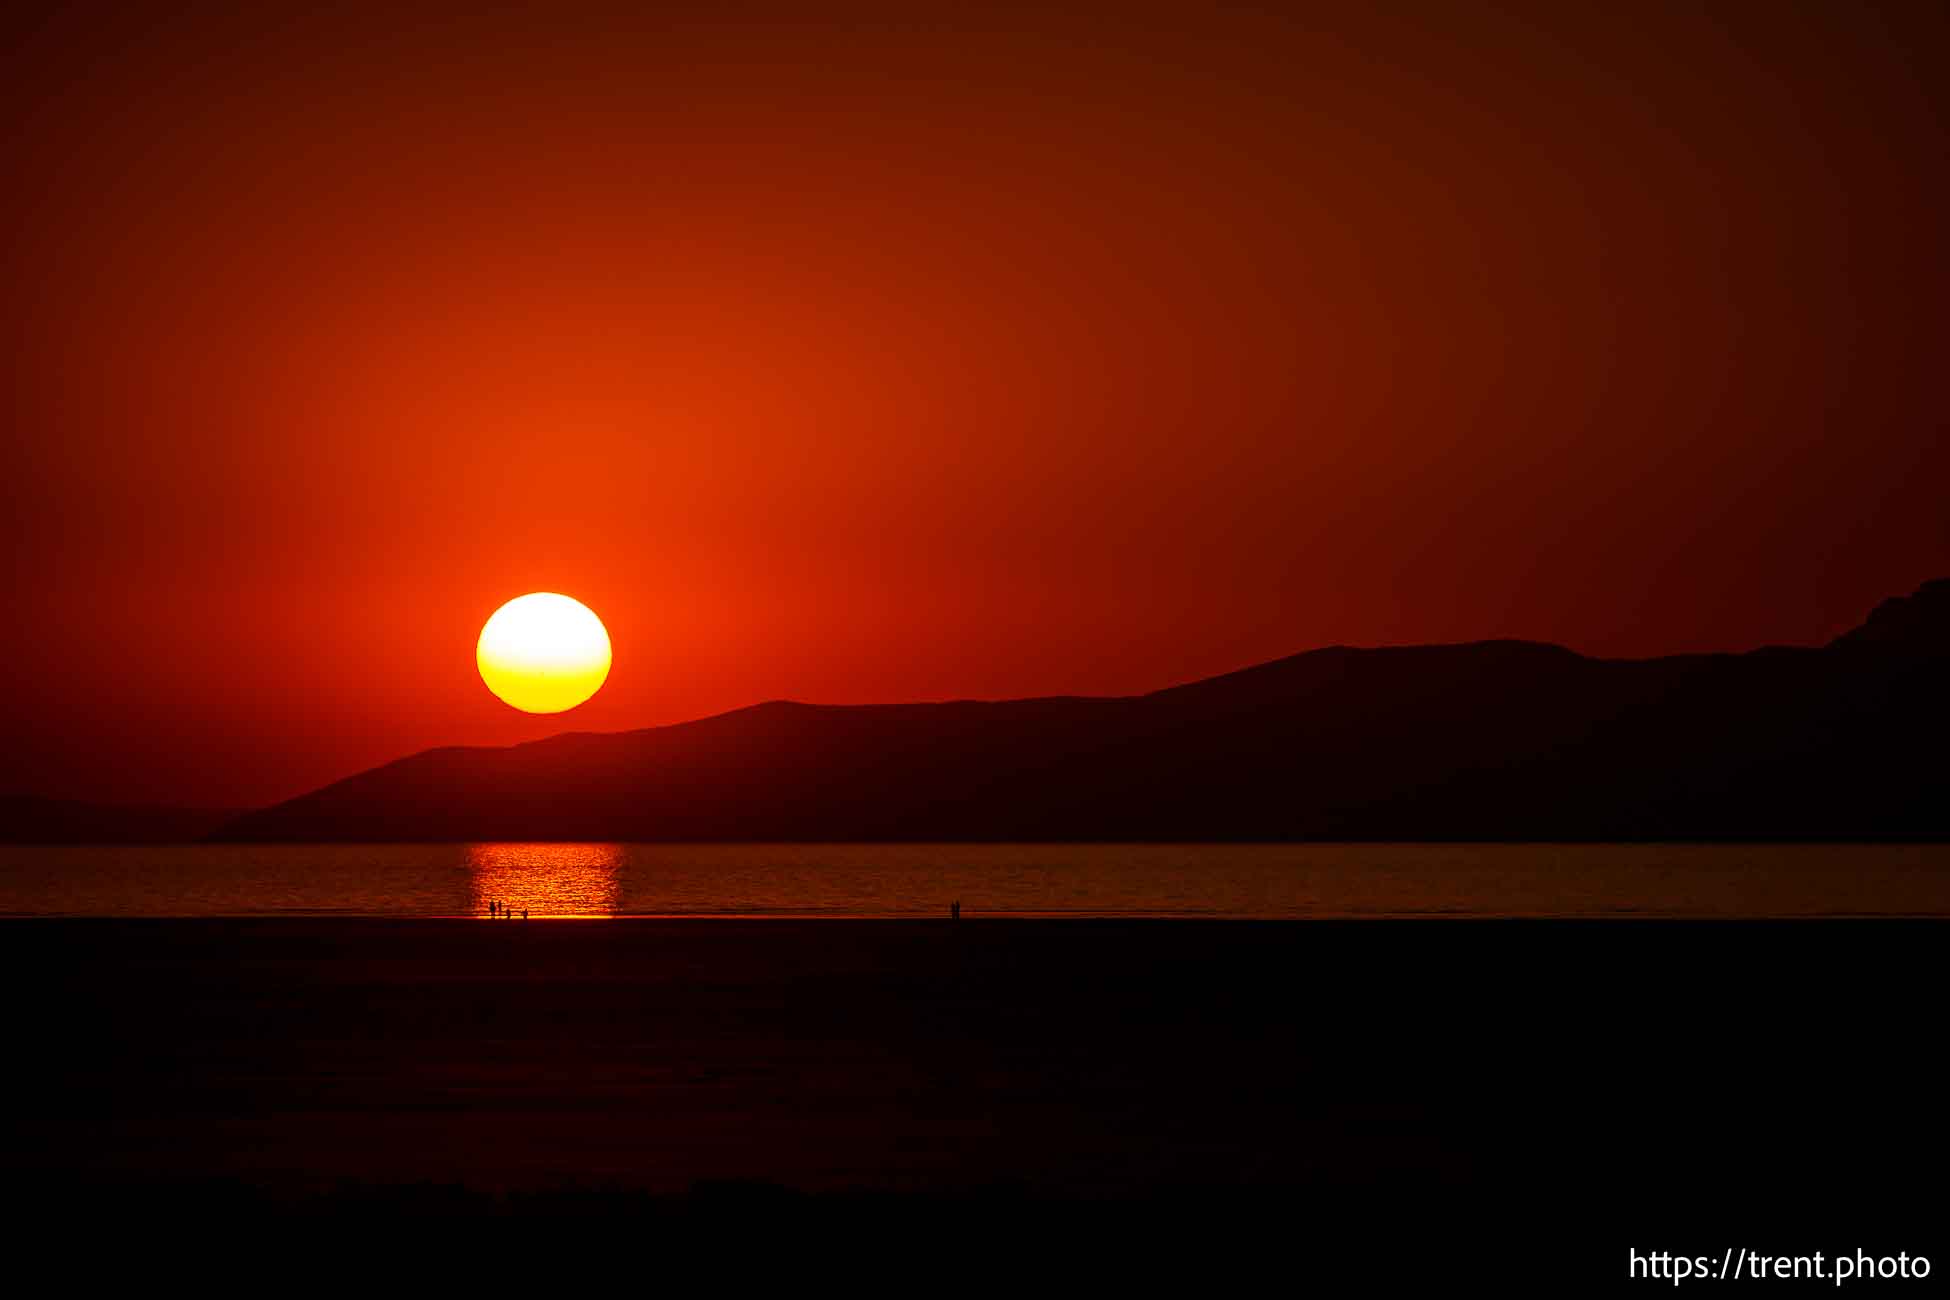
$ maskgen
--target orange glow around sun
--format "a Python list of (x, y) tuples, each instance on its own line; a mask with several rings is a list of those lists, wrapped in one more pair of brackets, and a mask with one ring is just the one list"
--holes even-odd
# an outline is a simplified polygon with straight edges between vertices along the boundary
[(483, 681), (498, 698), (516, 709), (532, 713), (555, 713), (574, 708), (594, 695), (607, 678), (612, 662), (611, 644), (604, 625), (588, 607), (569, 597), (553, 593), (531, 593), (505, 603), (484, 625), (477, 646), (477, 663)]

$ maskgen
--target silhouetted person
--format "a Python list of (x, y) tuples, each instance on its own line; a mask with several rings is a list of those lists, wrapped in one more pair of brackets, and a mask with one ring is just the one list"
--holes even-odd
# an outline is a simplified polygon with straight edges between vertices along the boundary
[(498, 903), (494, 900), (490, 900), (490, 916), (492, 917), (497, 914)]
[(959, 900), (956, 900), (951, 903), (951, 920), (958, 920), (960, 916), (961, 906)]
[(529, 918), (529, 909), (523, 908), (521, 912), (522, 919), (525, 921)]

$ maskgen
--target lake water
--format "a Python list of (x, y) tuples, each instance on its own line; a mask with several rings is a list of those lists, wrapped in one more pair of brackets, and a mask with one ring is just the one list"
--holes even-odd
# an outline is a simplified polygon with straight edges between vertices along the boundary
[(371, 845), (0, 846), (0, 915), (199, 916), (485, 916), (491, 899), (540, 917), (697, 916), (942, 916), (957, 898), (966, 916), (1317, 918), (1354, 917), (1645, 917), (1950, 916), (1950, 845), (1442, 845), (1406, 844), (1162, 845), (730, 845), (485, 843)]

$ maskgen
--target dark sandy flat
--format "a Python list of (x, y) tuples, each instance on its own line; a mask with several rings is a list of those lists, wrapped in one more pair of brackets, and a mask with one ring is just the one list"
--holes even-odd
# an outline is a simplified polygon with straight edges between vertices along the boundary
[(1049, 1204), (1350, 1205), (1403, 1216), (1603, 1213), (1678, 1222), (1705, 1213), (1888, 1217), (1941, 1208), (1947, 1132), (1940, 1053), (1945, 923), (1013, 922), (969, 921), (20, 921), (0, 924), (10, 1002), (6, 1183), (18, 1200), (228, 1197), (227, 1203), (289, 1208), (333, 1204), (502, 1206), (524, 1194), (596, 1193), (594, 1203), (760, 1184), (793, 1192)]

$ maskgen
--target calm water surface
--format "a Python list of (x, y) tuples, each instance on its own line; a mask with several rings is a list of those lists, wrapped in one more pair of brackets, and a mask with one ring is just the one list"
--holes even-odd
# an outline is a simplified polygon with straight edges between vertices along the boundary
[(0, 914), (136, 916), (484, 916), (492, 899), (539, 918), (650, 915), (939, 917), (958, 898), (966, 915), (1239, 918), (1469, 916), (1684, 917), (1863, 915), (1950, 916), (1950, 845), (728, 845), (485, 843), (368, 845), (0, 846)]

